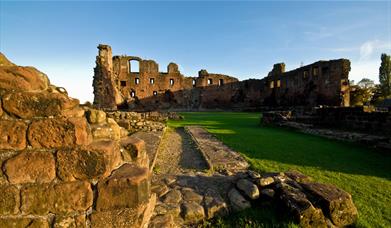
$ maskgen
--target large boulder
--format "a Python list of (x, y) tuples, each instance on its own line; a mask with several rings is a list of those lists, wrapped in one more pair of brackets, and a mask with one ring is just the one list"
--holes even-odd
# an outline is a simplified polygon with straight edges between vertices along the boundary
[(322, 209), (325, 215), (327, 215), (331, 220), (333, 224), (339, 227), (348, 226), (354, 224), (356, 221), (358, 216), (358, 212), (353, 202), (350, 194), (340, 189), (333, 185), (328, 184), (314, 183), (305, 183), (301, 184), (310, 197), (314, 204)]
[(69, 109), (73, 108), (79, 104), (79, 100), (70, 98), (66, 95), (61, 93), (37, 92), (17, 92), (5, 95), (2, 100), (4, 110), (11, 114), (24, 119), (30, 119), (34, 117), (43, 117), (58, 116), (62, 114), (63, 110)]

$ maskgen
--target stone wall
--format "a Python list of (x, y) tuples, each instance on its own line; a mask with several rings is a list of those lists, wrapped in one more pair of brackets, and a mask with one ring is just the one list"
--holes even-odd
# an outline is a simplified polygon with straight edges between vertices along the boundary
[[(326, 61), (320, 61), (285, 73), (285, 64), (276, 64), (268, 76), (262, 79), (252, 79), (241, 81), (234, 77), (226, 75), (210, 73), (205, 70), (200, 70), (197, 77), (187, 77), (181, 74), (176, 63), (170, 63), (167, 68), (167, 72), (160, 72), (158, 64), (152, 60), (146, 60), (133, 56), (115, 56), (111, 58), (111, 48), (107, 45), (98, 45), (99, 53), (97, 57), (94, 80), (95, 107), (102, 109), (115, 110), (117, 109), (139, 111), (168, 110), (196, 110), (211, 109), (234, 110), (255, 110), (263, 106), (313, 106), (320, 105), (349, 106), (349, 85), (348, 76), (350, 69), (350, 61), (345, 59)], [(138, 62), (139, 69), (134, 68)]]
[(0, 168), (0, 227), (141, 227), (147, 225), (155, 204), (156, 197), (150, 193), (150, 172), (144, 142), (136, 137), (128, 136), (128, 132), (119, 127), (113, 119), (107, 118), (104, 112), (96, 110), (85, 110), (79, 106), (79, 101), (68, 97), (64, 89), (51, 85), (46, 75), (31, 67), (22, 67), (12, 64), (0, 52)]

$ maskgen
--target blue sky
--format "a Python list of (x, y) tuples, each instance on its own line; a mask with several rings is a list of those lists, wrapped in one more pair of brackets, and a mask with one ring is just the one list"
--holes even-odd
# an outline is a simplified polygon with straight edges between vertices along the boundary
[(111, 44), (114, 56), (124, 54), (139, 56), (146, 59), (153, 59), (159, 63), (160, 71), (166, 71), (167, 64), (172, 61), (178, 64), (183, 74), (195, 77), (200, 69), (206, 69), (211, 72), (233, 75), (241, 79), (254, 78), (264, 78), (274, 63), (285, 62), (288, 70), (299, 67), (301, 63), (308, 64), (320, 60), (347, 58), (351, 60), (352, 64), (350, 79), (357, 81), (364, 77), (378, 81), (378, 71), (381, 52), (391, 54), (391, 1), (349, 1), (345, 2), (335, 1), (278, 1), (274, 2), (262, 1), (237, 2), (233, 1), (181, 1), (145, 2), (123, 1), (73, 1), (65, 2), (31, 1), (27, 2), (15, 1), (0, 1), (0, 50), (12, 61), (20, 65), (32, 65), (49, 75), (53, 84), (67, 88), (70, 95), (84, 101), (93, 99), (92, 88), (92, 79), (98, 43)]

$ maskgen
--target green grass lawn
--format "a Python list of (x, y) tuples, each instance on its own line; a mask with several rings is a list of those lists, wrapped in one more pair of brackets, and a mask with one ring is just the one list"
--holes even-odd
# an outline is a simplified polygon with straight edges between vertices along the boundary
[[(259, 122), (260, 113), (203, 112), (181, 114), (186, 118), (181, 121), (169, 121), (168, 126), (173, 127), (179, 127), (189, 125), (202, 125), (211, 133), (215, 135), (227, 145), (243, 154), (248, 160), (254, 170), (261, 172), (297, 170), (311, 177), (316, 181), (334, 184), (352, 194), (354, 202), (358, 209), (359, 213), (358, 227), (391, 227), (391, 155), (368, 149), (362, 146), (327, 139), (320, 137), (308, 135), (284, 129), (269, 127), (260, 127)], [(253, 209), (239, 216), (249, 217), (247, 223), (249, 227), (254, 226), (264, 227), (269, 225), (263, 219), (270, 217), (269, 222), (276, 222), (272, 215), (263, 209)], [(231, 224), (236, 222), (231, 219), (227, 221), (219, 221), (216, 223), (226, 223)], [(277, 223), (278, 226), (285, 226), (285, 222)], [(258, 220), (254, 218), (262, 218)]]

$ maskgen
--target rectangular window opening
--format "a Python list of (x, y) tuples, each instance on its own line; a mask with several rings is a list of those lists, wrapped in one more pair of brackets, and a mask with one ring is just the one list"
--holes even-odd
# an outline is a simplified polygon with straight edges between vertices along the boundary
[(212, 79), (208, 79), (208, 85), (212, 85), (213, 84), (213, 80)]
[(150, 84), (154, 84), (154, 78), (150, 78)]
[(174, 79), (170, 79), (170, 85), (173, 86), (174, 84)]
[(126, 87), (126, 81), (120, 81), (120, 86), (122, 87)]
[(139, 78), (135, 78), (135, 83), (136, 85), (140, 83), (140, 79)]
[(219, 79), (219, 86), (225, 85), (224, 84), (224, 80), (223, 79)]

